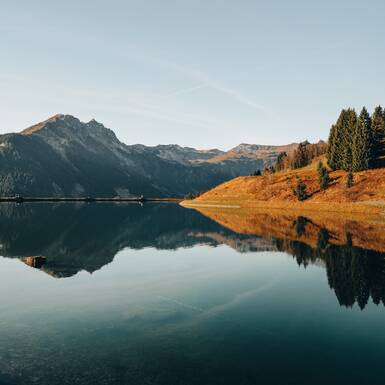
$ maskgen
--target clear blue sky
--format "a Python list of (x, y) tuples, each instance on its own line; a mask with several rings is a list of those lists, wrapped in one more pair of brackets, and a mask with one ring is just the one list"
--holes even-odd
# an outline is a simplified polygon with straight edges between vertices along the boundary
[(212, 147), (227, 149), (241, 142), (269, 144), (280, 144), (307, 139), (312, 141), (327, 137), (330, 125), (336, 118), (340, 109), (346, 106), (358, 108), (365, 104), (371, 109), (376, 104), (385, 104), (385, 1), (326, 0), (322, 1), (174, 0), (104, 0), (54, 0), (46, 1), (0, 0), (0, 102), (1, 132), (17, 131), (56, 113), (70, 113), (85, 121), (94, 118), (114, 130), (123, 142), (148, 144), (171, 143), (207, 148)]

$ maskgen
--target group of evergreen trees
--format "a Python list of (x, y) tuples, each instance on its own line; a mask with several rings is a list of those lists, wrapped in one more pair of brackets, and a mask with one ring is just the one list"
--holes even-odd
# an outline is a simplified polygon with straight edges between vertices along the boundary
[[(297, 148), (289, 154), (285, 152), (278, 154), (275, 165), (264, 170), (264, 174), (290, 169), (297, 169), (308, 165), (316, 158), (326, 153), (328, 166), (333, 170), (341, 169), (347, 171), (346, 188), (352, 187), (354, 183), (354, 177), (352, 173), (378, 167), (385, 167), (385, 109), (378, 105), (371, 116), (364, 106), (358, 116), (353, 108), (342, 109), (337, 121), (331, 128), (328, 143), (321, 141), (312, 145), (306, 141), (299, 144)], [(320, 161), (318, 165), (319, 184), (321, 190), (326, 190), (331, 181), (327, 167)], [(297, 182), (293, 192), (299, 201), (303, 201), (309, 197), (306, 184), (298, 177)]]
[(312, 144), (306, 141), (300, 143), (294, 151), (289, 154), (285, 152), (281, 152), (278, 156), (273, 171), (280, 171), (290, 169), (297, 169), (306, 166), (311, 163), (313, 159), (318, 157), (326, 152), (327, 148), (327, 144), (322, 141)]
[(327, 155), (329, 166), (333, 169), (340, 169), (352, 172), (361, 171), (378, 166), (379, 160), (383, 154), (384, 149), (385, 127), (385, 111), (379, 106), (377, 106), (371, 117), (364, 106), (359, 115), (351, 108), (342, 110), (336, 123), (332, 126), (329, 137)]

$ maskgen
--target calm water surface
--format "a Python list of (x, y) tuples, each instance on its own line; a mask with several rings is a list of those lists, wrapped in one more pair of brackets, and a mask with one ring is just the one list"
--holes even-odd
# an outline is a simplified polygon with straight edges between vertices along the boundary
[(382, 300), (385, 296), (385, 271), (384, 254), (374, 250), (359, 249), (350, 243), (340, 246), (331, 245), (321, 232), (316, 249), (302, 243), (268, 236), (237, 234), (196, 212), (171, 204), (155, 205), (71, 204), (24, 204), (0, 206), (0, 287), (0, 384), (137, 384), (201, 384), (383, 384), (385, 380), (385, 311)]

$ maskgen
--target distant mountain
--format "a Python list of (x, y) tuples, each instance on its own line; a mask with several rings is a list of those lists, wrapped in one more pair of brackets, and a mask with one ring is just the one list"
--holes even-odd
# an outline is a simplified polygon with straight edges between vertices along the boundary
[(227, 152), (216, 149), (202, 150), (174, 145), (162, 145), (151, 147), (140, 145), (127, 145), (119, 141), (113, 131), (94, 120), (84, 123), (72, 116), (58, 114), (19, 133), (0, 135), (0, 195), (7, 196), (18, 194), (26, 196), (137, 196), (143, 194), (147, 196), (181, 196), (207, 190), (220, 183), (241, 175), (247, 175), (254, 171), (272, 163), (282, 149), (290, 150), (297, 145), (279, 146), (240, 145)]
[[(245, 144), (241, 144), (233, 148), (226, 152), (221, 152), (211, 158), (203, 160), (199, 159), (191, 161), (195, 164), (201, 164), (219, 165), (233, 175), (233, 177), (249, 175), (256, 170), (261, 170), (266, 166), (271, 166), (275, 164), (278, 154), (284, 151), (290, 154), (299, 144), (294, 143), (282, 146)], [(258, 166), (256, 167), (256, 162), (258, 162)]]
[(222, 151), (217, 149), (203, 150), (198, 150), (193, 148), (187, 147), (182, 147), (175, 144), (169, 145), (160, 145), (153, 147), (149, 147), (143, 146), (146, 150), (151, 151), (151, 150), (158, 156), (162, 159), (170, 161), (175, 161), (187, 165), (193, 162), (205, 162), (217, 156), (226, 153)]
[(243, 143), (231, 149), (227, 152), (223, 152), (208, 160), (211, 163), (217, 163), (229, 161), (237, 161), (247, 159), (260, 159), (264, 161), (264, 165), (269, 166), (276, 162), (275, 161), (279, 153), (284, 152), (291, 153), (298, 145), (298, 143), (293, 143), (286, 145), (267, 145), (249, 144)]

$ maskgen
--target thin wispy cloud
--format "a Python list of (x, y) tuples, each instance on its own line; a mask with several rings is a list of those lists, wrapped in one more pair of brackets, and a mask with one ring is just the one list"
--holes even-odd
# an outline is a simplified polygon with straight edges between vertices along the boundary
[[(37, 76), (30, 78), (29, 81), (18, 79), (12, 79), (12, 86), (17, 85), (25, 91), (27, 83), (34, 83), (38, 81), (40, 89), (47, 88), (47, 98), (49, 95), (49, 104), (54, 105), (53, 109), (66, 112), (79, 111), (93, 111), (97, 110), (114, 113), (130, 115), (140, 117), (149, 121), (154, 119), (154, 127), (158, 127), (157, 122), (169, 122), (181, 129), (189, 127), (204, 130), (228, 130), (240, 123), (222, 113), (216, 116), (213, 111), (200, 108), (200, 100), (192, 98), (185, 98), (183, 96), (201, 92), (204, 97), (206, 92), (214, 90), (230, 97), (234, 101), (258, 111), (264, 112), (265, 108), (243, 93), (215, 79), (203, 71), (184, 65), (172, 60), (168, 60), (168, 54), (164, 51), (155, 56), (147, 51), (138, 49), (123, 52), (130, 52), (129, 57), (125, 55), (128, 61), (134, 59), (150, 66), (145, 69), (152, 67), (164, 72), (166, 76), (173, 73), (176, 78), (185, 78), (185, 84), (194, 83), (189, 87), (183, 87), (168, 91), (155, 86), (147, 87), (138, 86), (137, 89), (116, 84), (112, 84), (109, 88), (91, 87), (86, 83), (77, 82), (77, 87), (55, 81), (55, 97), (52, 99), (52, 88), (49, 81), (45, 82)], [(69, 100), (76, 101), (76, 109), (73, 108)], [(11, 81), (11, 79), (0, 77), (0, 81)], [(27, 87), (27, 89), (35, 89), (35, 87)], [(119, 51), (119, 56), (123, 51)], [(46, 83), (46, 87), (41, 86)]]
[(204, 88), (211, 88), (233, 98), (240, 104), (265, 113), (269, 113), (272, 111), (263, 104), (257, 102), (247, 95), (242, 92), (227, 85), (208, 74), (202, 71), (186, 65), (177, 63), (177, 62), (161, 57), (155, 57), (149, 54), (138, 46), (133, 46), (130, 52), (130, 56), (142, 61), (154, 63), (185, 75), (189, 78), (203, 84), (192, 87), (185, 90), (177, 91), (166, 96), (167, 97), (177, 96)]
[(201, 84), (203, 85), (200, 85), (184, 89), (177, 91), (174, 92), (164, 96), (164, 98), (169, 98), (177, 96), (191, 93), (204, 88), (208, 88), (206, 84)]
[(268, 110), (265, 106), (256, 102), (246, 95), (239, 91), (230, 87), (215, 79), (214, 79), (209, 75), (199, 70), (167, 60), (161, 59), (155, 60), (161, 65), (166, 66), (186, 75), (194, 79), (203, 83), (207, 87), (214, 89), (232, 97), (240, 103), (249, 107), (262, 111), (267, 112)]

